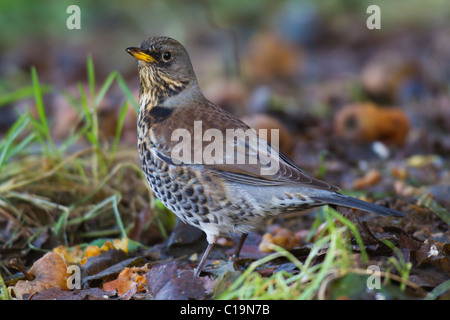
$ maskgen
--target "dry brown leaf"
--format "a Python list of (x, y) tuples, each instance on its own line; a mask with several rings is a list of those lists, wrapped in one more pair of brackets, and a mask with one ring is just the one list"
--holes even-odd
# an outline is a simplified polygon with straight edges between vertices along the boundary
[(83, 251), (80, 246), (76, 246), (72, 248), (68, 248), (65, 246), (61, 245), (53, 249), (52, 251), (62, 257), (66, 263), (70, 264), (71, 263), (79, 263), (84, 255)]
[(408, 172), (406, 168), (402, 167), (396, 167), (396, 166), (391, 169), (391, 175), (396, 178), (402, 180), (406, 180), (406, 179), (408, 176)]
[(448, 244), (430, 239), (427, 239), (417, 251), (416, 256), (419, 266), (425, 264), (431, 264), (439, 270), (449, 273), (450, 271), (450, 259), (448, 256)]
[(84, 257), (81, 261), (81, 264), (84, 265), (89, 257), (95, 256), (100, 254), (101, 253), (101, 249), (98, 247), (93, 245), (89, 245), (86, 249), (84, 253), (85, 256)]
[(133, 289), (135, 292), (138, 285), (136, 282), (132, 281), (123, 280), (119, 279), (117, 279), (104, 283), (102, 290), (112, 292), (117, 291), (117, 295), (120, 296), (124, 295), (128, 291)]
[(126, 268), (119, 274), (118, 279), (120, 279), (130, 281), (135, 281), (139, 283), (144, 284), (146, 283), (145, 277), (142, 276), (146, 274), (145, 273), (149, 271), (149, 269), (147, 265), (146, 265), (142, 267), (133, 267), (129, 268), (129, 267)]
[(145, 289), (146, 281), (145, 273), (149, 271), (148, 266), (144, 266), (139, 268), (140, 267), (125, 268), (119, 275), (117, 279), (107, 282), (103, 286), (103, 291), (117, 291), (118, 297), (123, 295), (131, 290), (134, 293), (143, 291)]
[(89, 245), (85, 250), (83, 259), (81, 259), (81, 264), (84, 266), (86, 263), (88, 258), (98, 255), (102, 252), (103, 252), (114, 249), (121, 250), (125, 252), (126, 253), (128, 253), (128, 238), (124, 238), (120, 239), (114, 239), (113, 242), (107, 240), (101, 248), (97, 246), (93, 245)]
[(381, 175), (380, 171), (376, 169), (373, 169), (369, 171), (362, 177), (354, 180), (353, 185), (355, 189), (364, 189), (364, 188), (376, 185), (381, 179)]
[(49, 252), (35, 262), (29, 271), (29, 274), (35, 277), (34, 280), (29, 281), (27, 280), (20, 280), (14, 287), (10, 287), (10, 294), (21, 300), (25, 294), (34, 294), (46, 289), (57, 287), (63, 290), (68, 290), (67, 285), (67, 267), (63, 259), (57, 254), (53, 252)]
[(288, 250), (293, 249), (293, 248), (301, 245), (301, 240), (299, 236), (294, 232), (290, 230), (285, 228), (278, 227), (273, 231), (273, 235), (269, 233), (264, 234), (261, 242), (259, 246), (259, 250), (266, 253), (273, 252), (271, 245), (275, 245), (280, 246)]
[(69, 248), (62, 245), (55, 248), (52, 251), (56, 253), (62, 257), (66, 263), (81, 263), (81, 265), (84, 265), (89, 257), (99, 255), (102, 251), (106, 251), (115, 249), (121, 250), (128, 254), (128, 238), (123, 238), (121, 239), (115, 239), (111, 242), (112, 241), (106, 241), (102, 247), (99, 247), (94, 245), (90, 245), (83, 251), (79, 245)]
[(212, 280), (208, 277), (193, 277), (193, 270), (186, 270), (179, 267), (179, 261), (171, 261), (169, 262), (164, 262), (153, 266), (145, 276), (147, 280), (147, 288), (155, 300), (202, 300), (210, 298), (214, 284)]

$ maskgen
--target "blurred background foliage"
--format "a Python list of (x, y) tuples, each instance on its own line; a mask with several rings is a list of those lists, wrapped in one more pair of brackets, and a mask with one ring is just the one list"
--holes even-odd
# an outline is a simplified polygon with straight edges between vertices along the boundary
[[(432, 41), (434, 32), (449, 28), (450, 6), (446, 0), (378, 1), (355, 0), (337, 1), (271, 0), (251, 1), (199, 1), (163, 0), (125, 2), (100, 0), (96, 1), (47, 1), (44, 5), (35, 1), (23, 1), (5, 0), (0, 3), (1, 39), (0, 45), (1, 63), (0, 75), (7, 85), (20, 85), (21, 78), (17, 72), (21, 70), (28, 74), (30, 65), (35, 64), (43, 69), (37, 71), (49, 81), (55, 79), (69, 84), (77, 74), (73, 69), (91, 52), (98, 67), (106, 73), (115, 69), (126, 73), (133, 72), (129, 58), (123, 51), (127, 46), (139, 44), (144, 38), (153, 35), (166, 35), (176, 38), (186, 46), (193, 60), (203, 61), (203, 56), (213, 52), (223, 60), (215, 60), (215, 65), (223, 63), (220, 73), (231, 72), (223, 69), (232, 68), (234, 52), (244, 55), (253, 37), (264, 29), (278, 32), (290, 41), (312, 50), (321, 45), (332, 45), (343, 50), (363, 44), (373, 44), (367, 48), (373, 52), (382, 39), (397, 39), (402, 34), (411, 38), (427, 37), (421, 40)], [(381, 7), (382, 29), (374, 31), (368, 30), (365, 25), (367, 6), (377, 4)], [(67, 7), (74, 4), (81, 8), (81, 30), (66, 29)], [(211, 66), (203, 67), (201, 62), (195, 65), (200, 72), (211, 70)], [(430, 46), (424, 46), (416, 49), (420, 52)], [(80, 74), (77, 80), (84, 80)]]

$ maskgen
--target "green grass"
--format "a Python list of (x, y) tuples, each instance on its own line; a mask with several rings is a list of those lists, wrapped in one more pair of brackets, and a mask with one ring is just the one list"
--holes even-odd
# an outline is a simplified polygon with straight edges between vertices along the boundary
[[(225, 290), (217, 295), (216, 299), (227, 300), (231, 299), (294, 300), (329, 299), (330, 295), (347, 298), (352, 295), (357, 294), (363, 295), (368, 290), (366, 282), (370, 274), (367, 268), (377, 262), (370, 261), (361, 237), (356, 227), (353, 223), (331, 208), (325, 206), (317, 216), (325, 219), (326, 225), (320, 232), (307, 257), (304, 261), (299, 261), (294, 255), (282, 248), (274, 246), (275, 253), (254, 262)], [(385, 243), (397, 254), (397, 258), (391, 256), (387, 261), (387, 270), (379, 273), (384, 279), (381, 288), (376, 290), (388, 295), (394, 293), (398, 295), (396, 287), (390, 286), (391, 279), (400, 283), (400, 290), (404, 292), (407, 285), (423, 293), (423, 289), (408, 281), (411, 265), (405, 262), (399, 250), (390, 243)], [(283, 271), (274, 272), (270, 277), (261, 276), (258, 270), (270, 267), (272, 261), (283, 257), (295, 265), (298, 270), (297, 274)], [(346, 285), (337, 291), (330, 289), (342, 279)], [(357, 252), (350, 242), (353, 238), (357, 244)], [(314, 224), (311, 232), (315, 233), (319, 224)], [(323, 256), (320, 263), (316, 261), (319, 256)]]
[[(382, 242), (390, 248), (391, 248), (394, 253), (395, 253), (396, 257), (392, 256), (388, 259), (388, 266), (393, 267), (393, 269), (399, 273), (403, 281), (400, 284), (400, 286), (401, 290), (405, 290), (406, 286), (406, 280), (407, 282), (412, 267), (412, 263), (410, 262), (406, 262), (404, 259), (402, 252), (397, 248), (391, 242), (386, 239), (383, 239)], [(389, 277), (386, 278), (389, 279)]]
[[(287, 300), (296, 299), (303, 300), (317, 298), (323, 287), (326, 278), (335, 275), (344, 276), (353, 266), (353, 253), (349, 242), (352, 234), (356, 239), (361, 253), (362, 260), (367, 263), (367, 254), (359, 234), (354, 224), (329, 207), (325, 207), (322, 211), (325, 217), (326, 225), (321, 231), (308, 256), (304, 262), (300, 262), (297, 258), (287, 251), (279, 247), (274, 247), (275, 253), (252, 263), (246, 271), (226, 290), (216, 298), (221, 299), (266, 299)], [(300, 270), (296, 275), (284, 271), (276, 272), (271, 276), (267, 278), (262, 277), (256, 270), (265, 264), (280, 257), (284, 257), (294, 264)], [(322, 263), (313, 263), (322, 250), (327, 250)]]
[(3, 278), (0, 273), (0, 300), (8, 300), (10, 299), (7, 287), (4, 282)]

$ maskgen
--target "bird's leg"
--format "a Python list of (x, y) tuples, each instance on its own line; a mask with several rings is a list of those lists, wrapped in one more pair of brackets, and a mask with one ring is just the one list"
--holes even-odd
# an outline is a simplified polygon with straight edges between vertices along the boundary
[(199, 276), (210, 253), (217, 240), (217, 237), (214, 237), (213, 241), (209, 242), (208, 241), (208, 245), (202, 257), (200, 262), (197, 267), (194, 274), (195, 277), (199, 277)]
[(238, 246), (236, 248), (235, 252), (232, 257), (232, 258), (234, 261), (237, 260), (240, 254), (240, 252), (246, 239), (248, 235), (247, 233), (243, 233), (240, 238), (240, 240)]

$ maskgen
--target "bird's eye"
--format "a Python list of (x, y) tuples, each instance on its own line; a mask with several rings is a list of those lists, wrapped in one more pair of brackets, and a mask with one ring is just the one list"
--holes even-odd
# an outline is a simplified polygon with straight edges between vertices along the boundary
[(167, 61), (171, 58), (171, 53), (167, 51), (162, 54), (163, 59)]

